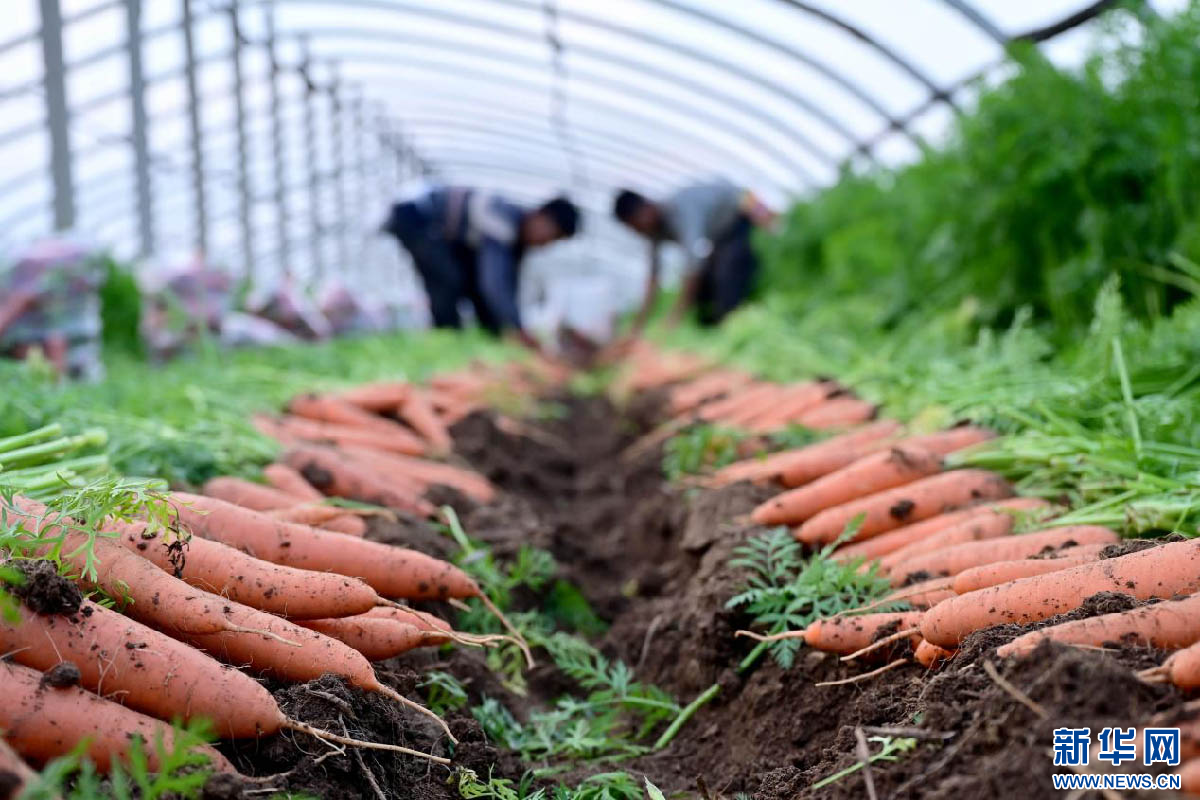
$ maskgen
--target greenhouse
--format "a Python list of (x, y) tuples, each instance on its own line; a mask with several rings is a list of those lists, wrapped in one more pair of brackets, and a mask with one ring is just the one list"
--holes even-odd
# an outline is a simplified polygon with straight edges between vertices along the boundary
[(1200, 1), (1176, 0), (6, 0), (0, 41), (0, 799), (712, 800), (1200, 797), (1200, 44)]

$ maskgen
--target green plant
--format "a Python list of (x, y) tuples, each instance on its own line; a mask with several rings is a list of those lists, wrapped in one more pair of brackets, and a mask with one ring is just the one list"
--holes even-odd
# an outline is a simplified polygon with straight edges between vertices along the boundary
[(893, 762), (899, 760), (900, 756), (913, 750), (917, 743), (916, 739), (904, 737), (887, 737), (871, 736), (866, 741), (881, 744), (880, 751), (870, 756), (865, 762), (861, 760), (850, 766), (816, 782), (810, 788), (814, 790), (820, 789), (860, 770), (868, 763), (875, 763), (879, 761), (886, 761)]
[(676, 480), (684, 476), (717, 469), (735, 461), (738, 456), (738, 445), (748, 435), (743, 432), (710, 424), (697, 424), (669, 439), (664, 446), (663, 471), (669, 480)]
[(426, 705), (436, 714), (440, 716), (451, 710), (459, 709), (466, 705), (468, 697), (465, 687), (452, 674), (439, 670), (432, 670), (425, 673), (424, 679), (417, 685), (425, 690)]
[[(877, 574), (876, 567), (860, 573), (861, 559), (844, 562), (835, 561), (830, 557), (837, 543), (828, 545), (805, 561), (799, 545), (785, 528), (778, 528), (759, 536), (753, 537), (736, 549), (729, 566), (747, 570), (749, 574), (744, 589), (727, 602), (727, 608), (740, 609), (752, 615), (754, 626), (763, 628), (770, 634), (802, 629), (815, 620), (861, 607), (885, 595), (890, 589), (888, 582)], [(781, 667), (791, 668), (799, 645), (796, 639), (786, 639), (771, 643), (759, 643), (740, 664), (740, 669), (747, 669), (768, 648)], [(838, 543), (853, 535), (861, 523), (861, 518), (849, 526)]]

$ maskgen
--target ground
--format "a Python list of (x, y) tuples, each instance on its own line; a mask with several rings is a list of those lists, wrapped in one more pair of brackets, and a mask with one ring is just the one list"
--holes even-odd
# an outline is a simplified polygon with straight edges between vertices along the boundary
[[(1171, 687), (1141, 683), (1135, 670), (1161, 661), (1162, 654), (1131, 647), (1107, 653), (1045, 646), (1024, 662), (998, 661), (993, 648), (1027, 629), (1011, 626), (984, 631), (967, 642), (955, 661), (933, 673), (914, 663), (858, 684), (822, 687), (814, 684), (858, 675), (866, 670), (817, 651), (803, 651), (790, 670), (764, 658), (742, 674), (736, 668), (753, 644), (732, 635), (749, 620), (724, 608), (745, 577), (729, 565), (732, 549), (760, 530), (745, 523), (745, 515), (768, 490), (743, 484), (714, 491), (669, 486), (662, 477), (659, 451), (626, 461), (621, 453), (654, 419), (653, 397), (622, 413), (603, 398), (559, 400), (557, 414), (525, 423), (527, 436), (504, 432), (490, 414), (475, 414), (454, 428), (457, 457), (490, 477), (504, 492), (500, 502), (480, 507), (447, 490), (437, 499), (457, 507), (467, 531), (504, 556), (526, 541), (554, 554), (562, 577), (577, 585), (610, 628), (598, 643), (604, 652), (633, 666), (638, 680), (660, 686), (686, 703), (715, 682), (722, 688), (663, 751), (618, 765), (634, 775), (646, 775), (666, 792), (688, 792), (706, 798), (869, 798), (868, 777), (878, 798), (1061, 798), (1050, 786), (1052, 729), (1059, 726), (1099, 726), (1178, 720), (1183, 697)], [(368, 751), (339, 754), (305, 736), (227, 748), (238, 764), (257, 774), (282, 774), (269, 786), (310, 791), (328, 798), (387, 797), (456, 798), (445, 768)], [(275, 694), (287, 712), (323, 728), (450, 755), (436, 729), (382, 701), (329, 678), (306, 686), (280, 687)], [(464, 680), (474, 701), (485, 695), (500, 698), (519, 716), (568, 689), (552, 668), (534, 669), (525, 698), (507, 692), (474, 651), (448, 654), (424, 651), (381, 666), (383, 679), (411, 696), (419, 673), (436, 666)], [(461, 743), (452, 758), (477, 772), (519, 778), (525, 768), (515, 756), (491, 747), (472, 718), (459, 714), (450, 722)], [(855, 763), (858, 732), (912, 735), (918, 741), (911, 751), (816, 790), (811, 785)], [(444, 536), (420, 520), (375, 524), (370, 535), (444, 556), (452, 549)], [(1075, 617), (1130, 607), (1127, 596), (1096, 596)], [(610, 766), (580, 766), (560, 777), (569, 782)]]

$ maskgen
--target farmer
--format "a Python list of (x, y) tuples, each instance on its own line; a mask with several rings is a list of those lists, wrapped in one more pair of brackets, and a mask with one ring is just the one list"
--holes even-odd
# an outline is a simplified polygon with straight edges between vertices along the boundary
[(77, 243), (64, 239), (48, 239), (34, 245), (6, 271), (0, 273), (0, 356), (22, 359), (39, 350), (60, 375), (79, 380), (98, 380), (104, 373), (101, 351), (101, 320), (99, 290), (103, 280), (103, 262), (95, 253)]
[(435, 328), (461, 328), (459, 302), (469, 299), (480, 324), (491, 333), (511, 335), (531, 349), (539, 349), (536, 341), (523, 327), (518, 301), (521, 260), (527, 251), (575, 235), (579, 225), (579, 214), (575, 205), (563, 197), (554, 198), (535, 209), (525, 209), (495, 194), (476, 189), (434, 186), (394, 205), (382, 231), (395, 236), (412, 257), (428, 297)]
[(674, 242), (682, 247), (685, 257), (684, 275), (678, 299), (670, 315), (669, 324), (674, 325), (693, 307), (697, 307), (699, 323), (709, 326), (718, 324), (748, 297), (759, 265), (750, 243), (752, 229), (771, 225), (776, 215), (750, 192), (722, 180), (686, 186), (664, 200), (655, 202), (629, 189), (619, 191), (614, 204), (614, 214), (618, 220), (648, 240), (650, 244), (650, 265), (644, 300), (630, 334), (636, 336), (644, 326), (651, 312), (659, 290), (660, 246), (663, 242)]

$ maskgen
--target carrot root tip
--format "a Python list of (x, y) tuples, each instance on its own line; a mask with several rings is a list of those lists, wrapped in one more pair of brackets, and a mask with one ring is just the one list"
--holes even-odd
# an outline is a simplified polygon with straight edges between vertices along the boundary
[(405, 697), (390, 687), (380, 684), (378, 691), (397, 702), (421, 714), (430, 718), (438, 723), (452, 743), (458, 744), (458, 740), (451, 732), (445, 721), (430, 709)]
[(452, 763), (449, 759), (397, 745), (384, 743), (371, 742), (343, 736), (319, 729), (300, 721), (289, 719), (283, 724), (286, 728), (307, 734), (324, 741), (356, 748), (380, 750), (400, 753), (424, 759), (447, 766)]

